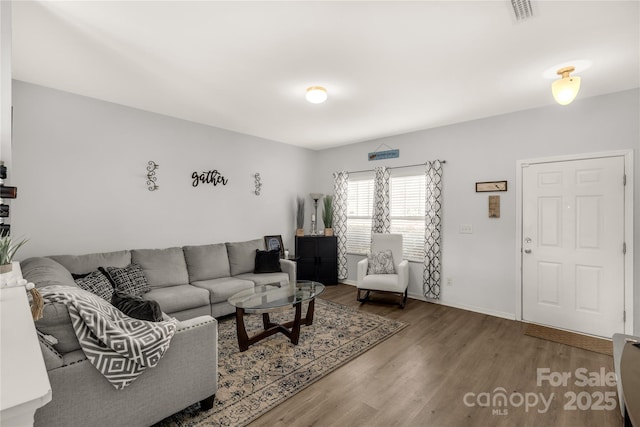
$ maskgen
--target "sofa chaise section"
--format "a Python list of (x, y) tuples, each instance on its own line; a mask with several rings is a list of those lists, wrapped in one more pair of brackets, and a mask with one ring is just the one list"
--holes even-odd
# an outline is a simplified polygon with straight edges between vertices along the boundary
[[(67, 307), (59, 303), (47, 303), (44, 307), (44, 317), (35, 323), (37, 328), (43, 335), (52, 335), (58, 342), (54, 344), (41, 346), (52, 390), (52, 401), (37, 411), (35, 417), (35, 426), (148, 426), (199, 401), (205, 406), (211, 405), (217, 388), (217, 321), (208, 315), (180, 322), (167, 352), (156, 367), (148, 369), (130, 385), (122, 390), (116, 390), (87, 359), (81, 348), (73, 328)], [(126, 266), (131, 260), (130, 252), (122, 251), (117, 253), (93, 254), (85, 256), (56, 256), (58, 262), (51, 258), (30, 258), (21, 262), (21, 268), (25, 279), (35, 284), (37, 288), (55, 285), (76, 286), (70, 271), (61, 262), (78, 272), (89, 272), (101, 265)]]
[(116, 390), (86, 358), (81, 349), (63, 355), (57, 367), (48, 366), (48, 374), (52, 389), (53, 400), (35, 413), (35, 427), (69, 427), (73, 426), (94, 427), (120, 426), (135, 427), (147, 427), (197, 402), (207, 409), (213, 402), (213, 395), (217, 389), (217, 321), (209, 316), (202, 316), (179, 323), (169, 348), (156, 367), (148, 369), (131, 384), (122, 390)]

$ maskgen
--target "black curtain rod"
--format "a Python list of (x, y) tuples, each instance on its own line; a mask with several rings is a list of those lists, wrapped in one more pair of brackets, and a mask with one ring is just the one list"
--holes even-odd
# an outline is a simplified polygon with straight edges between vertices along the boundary
[[(427, 164), (425, 163), (422, 163), (418, 164), (408, 165), (404, 166), (388, 167), (388, 169), (395, 169), (412, 167), (423, 166)], [(375, 169), (368, 169), (370, 170), (350, 171), (346, 171), (350, 174), (355, 173), (373, 172)], [(441, 162), (442, 164), (446, 164), (446, 160), (442, 160)]]

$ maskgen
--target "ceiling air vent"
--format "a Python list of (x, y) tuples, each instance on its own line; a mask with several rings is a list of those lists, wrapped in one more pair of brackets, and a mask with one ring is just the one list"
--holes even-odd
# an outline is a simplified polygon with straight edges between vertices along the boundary
[(517, 21), (522, 21), (532, 17), (533, 13), (530, 0), (511, 0), (511, 4), (513, 8), (516, 20)]

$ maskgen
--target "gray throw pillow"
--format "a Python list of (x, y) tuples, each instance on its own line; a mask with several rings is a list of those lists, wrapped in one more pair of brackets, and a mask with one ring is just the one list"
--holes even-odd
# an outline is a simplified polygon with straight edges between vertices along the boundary
[(131, 296), (140, 296), (152, 290), (142, 269), (138, 264), (133, 263), (123, 268), (113, 267), (100, 268), (99, 270), (106, 274), (112, 283), (117, 292)]
[(383, 250), (373, 254), (371, 253), (368, 254), (368, 267), (367, 274), (394, 274), (395, 272), (393, 261), (392, 252), (391, 250)]
[(264, 239), (256, 239), (251, 241), (226, 243), (231, 275), (234, 276), (241, 274), (253, 272), (255, 265), (255, 258), (256, 250), (265, 250)]

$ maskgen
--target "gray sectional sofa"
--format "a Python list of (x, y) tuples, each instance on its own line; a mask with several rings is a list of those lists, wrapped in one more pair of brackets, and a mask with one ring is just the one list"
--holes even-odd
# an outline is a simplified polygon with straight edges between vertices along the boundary
[(75, 335), (66, 306), (57, 303), (45, 305), (43, 318), (35, 323), (41, 334), (55, 337), (58, 343), (50, 345), (44, 342), (41, 346), (53, 393), (51, 402), (38, 410), (35, 417), (35, 426), (148, 426), (198, 401), (205, 407), (210, 407), (217, 387), (217, 317), (232, 313), (236, 310), (226, 302), (229, 297), (238, 292), (262, 284), (278, 282), (285, 286), (296, 281), (296, 264), (290, 260), (279, 260), (282, 272), (253, 274), (256, 249), (264, 250), (264, 240), (257, 239), (251, 241), (158, 249), (139, 249), (82, 255), (62, 255), (30, 258), (21, 262), (22, 276), (38, 288), (54, 285), (76, 286), (72, 274), (84, 274), (95, 270), (99, 267), (124, 267), (132, 263), (140, 265), (152, 290), (142, 297), (157, 301), (165, 314), (180, 320), (177, 331), (166, 354), (157, 366), (146, 371), (135, 381), (123, 390), (116, 390), (87, 360)]

